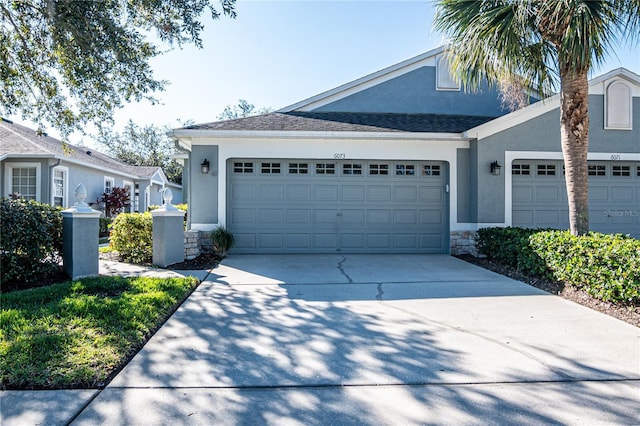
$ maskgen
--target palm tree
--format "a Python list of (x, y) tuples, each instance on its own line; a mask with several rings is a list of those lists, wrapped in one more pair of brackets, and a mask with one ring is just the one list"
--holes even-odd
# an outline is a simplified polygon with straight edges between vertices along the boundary
[(589, 136), (588, 74), (592, 66), (602, 63), (613, 44), (622, 41), (637, 42), (640, 37), (640, 0), (437, 0), (434, 27), (449, 37), (449, 60), (453, 73), (459, 77), (465, 89), (475, 90), (481, 81), (486, 80), (494, 84), (504, 81), (511, 81), (538, 90), (544, 97), (560, 89), (560, 106), (561, 144), (565, 166), (570, 228), (573, 235), (583, 235), (589, 231), (588, 198), (588, 172), (587, 159)]

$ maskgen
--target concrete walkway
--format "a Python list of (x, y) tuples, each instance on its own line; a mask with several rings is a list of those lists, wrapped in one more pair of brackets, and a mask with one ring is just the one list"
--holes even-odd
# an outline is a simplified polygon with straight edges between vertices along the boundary
[[(4, 392), (2, 396), (3, 424), (66, 424), (70, 419), (74, 425), (115, 424), (289, 424), (293, 425), (356, 424), (640, 424), (640, 329), (570, 302), (448, 256), (390, 255), (287, 255), (282, 256), (231, 255), (214, 271), (104, 391), (75, 391), (77, 403), (64, 416), (48, 413), (34, 392)], [(51, 402), (53, 408), (65, 395), (61, 390)]]

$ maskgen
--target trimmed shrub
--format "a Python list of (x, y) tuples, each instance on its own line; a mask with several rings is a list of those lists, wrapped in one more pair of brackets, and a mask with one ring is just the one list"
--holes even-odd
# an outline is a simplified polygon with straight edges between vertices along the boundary
[(58, 271), (62, 253), (62, 216), (60, 209), (34, 201), (26, 201), (22, 199), (0, 199), (0, 228), (1, 284), (8, 282), (30, 284), (46, 278), (50, 275)]
[(121, 261), (134, 263), (150, 263), (152, 260), (153, 249), (152, 242), (152, 215), (148, 213), (122, 213), (115, 218), (112, 225), (110, 242), (114, 250), (118, 252)]
[(536, 233), (530, 237), (530, 248), (543, 260), (553, 273), (553, 277), (575, 287), (583, 289), (596, 298), (617, 303), (634, 304), (640, 304), (640, 241), (626, 236), (601, 234), (592, 232), (585, 236), (577, 237), (572, 235), (567, 231), (548, 231)]
[(505, 228), (495, 227), (497, 228), (483, 228), (478, 230), (476, 240), (478, 249), (480, 253), (484, 254), (491, 259), (506, 265), (517, 268), (523, 272), (544, 275), (547, 269), (544, 263), (538, 255), (532, 251), (529, 245), (529, 240), (530, 236), (541, 231), (540, 229), (505, 227)]
[(211, 234), (211, 240), (215, 253), (226, 257), (227, 252), (232, 248), (235, 243), (235, 238), (233, 234), (223, 227), (217, 227)]

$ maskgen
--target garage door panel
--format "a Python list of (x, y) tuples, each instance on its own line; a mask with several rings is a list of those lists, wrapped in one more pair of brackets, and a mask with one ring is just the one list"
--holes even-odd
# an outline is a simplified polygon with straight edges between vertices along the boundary
[(442, 225), (444, 221), (443, 212), (440, 210), (420, 210), (420, 224), (438, 225)]
[(550, 186), (539, 186), (535, 188), (535, 201), (540, 202), (556, 202), (560, 201), (560, 192), (558, 187)]
[(533, 188), (530, 186), (519, 186), (513, 185), (513, 202), (533, 202)]
[(284, 189), (282, 184), (264, 184), (259, 186), (259, 194), (258, 199), (263, 202), (282, 202), (284, 199)]
[(422, 186), (420, 189), (420, 202), (430, 203), (431, 202), (440, 204), (443, 200), (444, 193), (440, 187), (426, 187)]
[(392, 202), (392, 189), (390, 185), (369, 185), (367, 189), (367, 201), (374, 202)]
[(286, 209), (286, 222), (293, 224), (311, 224), (311, 213), (312, 213), (311, 209)]
[(319, 201), (338, 201), (338, 185), (314, 185), (314, 200)]
[(311, 242), (312, 240), (312, 235), (305, 233), (300, 234), (285, 234), (285, 247), (291, 249), (310, 249), (312, 246)]
[(392, 209), (385, 209), (371, 210), (371, 209), (367, 211), (367, 223), (373, 225), (387, 225), (391, 224), (392, 213)]
[(279, 233), (275, 234), (264, 233), (262, 234), (258, 234), (258, 248), (267, 249), (283, 249), (283, 235)]
[(251, 224), (256, 224), (256, 213), (255, 209), (233, 209), (231, 212), (230, 222), (234, 225)]
[(609, 202), (609, 188), (600, 186), (591, 185), (589, 188), (589, 202), (599, 203), (600, 202)]
[(418, 196), (417, 198), (418, 192), (416, 186), (395, 186), (394, 188), (393, 195), (394, 201), (399, 202), (414, 202), (418, 201)]
[(394, 210), (394, 224), (403, 225), (414, 225), (418, 224), (417, 216), (418, 217), (416, 210)]
[(616, 187), (612, 188), (612, 200), (614, 203), (623, 202), (628, 202), (633, 200), (634, 188), (629, 186), (627, 187)]
[[(233, 167), (228, 168), (229, 194), (228, 223), (237, 240), (234, 251), (240, 253), (285, 253), (289, 252), (328, 253), (447, 253), (449, 249), (448, 218), (446, 211), (446, 168), (443, 163), (433, 164), (442, 173), (426, 175), (394, 173), (398, 164), (407, 166), (403, 170), (422, 170), (422, 164), (416, 161), (399, 162), (371, 161), (359, 161), (361, 174), (350, 174), (348, 164), (356, 164), (352, 161), (303, 160), (255, 160), (240, 159), (244, 164), (253, 162), (253, 169), (246, 167), (239, 172)], [(261, 163), (281, 163), (281, 173), (264, 173)], [(290, 163), (304, 163), (309, 173), (294, 173)]]
[(441, 250), (444, 245), (444, 240), (442, 234), (437, 234), (424, 234), (420, 236), (420, 247), (424, 249), (435, 250)]
[(287, 186), (287, 199), (290, 201), (311, 201), (311, 185), (291, 184)]
[(346, 202), (360, 202), (365, 200), (365, 185), (344, 185), (340, 188), (342, 189), (341, 194), (341, 201)]

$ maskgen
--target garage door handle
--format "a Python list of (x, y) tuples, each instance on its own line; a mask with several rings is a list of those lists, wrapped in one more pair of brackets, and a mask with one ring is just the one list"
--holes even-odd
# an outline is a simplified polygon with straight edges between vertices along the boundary
[(342, 216), (342, 213), (337, 213), (336, 216)]

